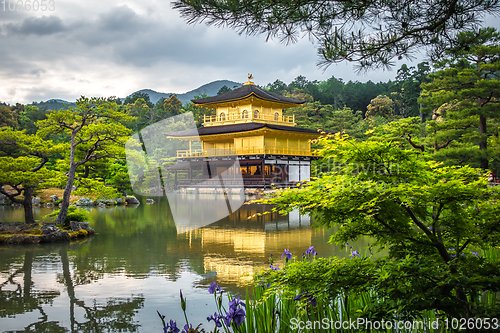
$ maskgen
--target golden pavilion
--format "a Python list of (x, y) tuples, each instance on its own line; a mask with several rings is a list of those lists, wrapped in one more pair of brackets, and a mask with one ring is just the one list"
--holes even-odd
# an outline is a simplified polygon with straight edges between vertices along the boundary
[(178, 179), (178, 184), (187, 186), (195, 183), (197, 179), (208, 179), (228, 169), (233, 158), (238, 159), (244, 184), (233, 184), (252, 188), (292, 186), (297, 182), (311, 178), (311, 161), (317, 159), (311, 148), (311, 141), (320, 135), (319, 131), (296, 127), (295, 117), (283, 115), (283, 109), (295, 107), (304, 104), (305, 100), (281, 96), (260, 88), (250, 81), (253, 77), (249, 73), (248, 80), (241, 87), (216, 96), (191, 101), (196, 105), (215, 109), (215, 114), (211, 116), (204, 116), (203, 127), (197, 129), (197, 135), (193, 135), (193, 131), (184, 131), (168, 134), (168, 137), (189, 140), (189, 149), (177, 151), (177, 164), (169, 169), (187, 170), (187, 179)]

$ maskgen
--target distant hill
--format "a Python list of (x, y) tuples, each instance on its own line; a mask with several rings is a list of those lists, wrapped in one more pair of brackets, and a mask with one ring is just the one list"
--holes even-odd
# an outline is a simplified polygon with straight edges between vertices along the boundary
[[(163, 98), (167, 98), (174, 94), (181, 101), (183, 105), (190, 102), (195, 96), (201, 95), (205, 93), (209, 96), (215, 96), (222, 86), (226, 85), (230, 89), (241, 87), (242, 84), (233, 81), (225, 80), (217, 80), (219, 81), (214, 81), (182, 94), (176, 93), (163, 93), (159, 92), (149, 89), (143, 89), (135, 92), (129, 95), (130, 96), (137, 92), (144, 93), (148, 94), (152, 103), (156, 103), (159, 99)], [(122, 97), (122, 101), (126, 100)]]
[(70, 106), (76, 106), (76, 103), (63, 100), (59, 99), (51, 99), (46, 101), (36, 102), (31, 103), (31, 105), (33, 105), (39, 108), (39, 109), (54, 110), (66, 109)]
[[(149, 95), (151, 102), (155, 103), (162, 98), (167, 98), (174, 94), (181, 101), (183, 105), (190, 102), (196, 96), (206, 94), (209, 96), (215, 96), (222, 86), (226, 85), (230, 89), (241, 87), (242, 84), (233, 81), (225, 80), (217, 80), (219, 81), (214, 81), (182, 94), (174, 93), (165, 93), (159, 92), (149, 89), (143, 89), (136, 92), (145, 93)], [(37, 106), (39, 109), (44, 108), (48, 110), (56, 110), (65, 109), (69, 106), (76, 106), (75, 102), (70, 102), (59, 99), (50, 99), (50, 100), (38, 102), (33, 102), (31, 105)], [(126, 99), (125, 98), (121, 98), (122, 102)], [(135, 92), (129, 95), (129, 96), (134, 94)]]

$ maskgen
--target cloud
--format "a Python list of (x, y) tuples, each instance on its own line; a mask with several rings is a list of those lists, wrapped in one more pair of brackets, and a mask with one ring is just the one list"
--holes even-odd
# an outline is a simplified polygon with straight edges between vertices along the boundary
[(32, 69), (30, 72), (30, 74), (34, 75), (38, 77), (40, 77), (41, 74), (46, 73), (46, 70), (42, 68), (38, 68), (36, 69)]
[(84, 43), (88, 46), (103, 46), (110, 47), (131, 41), (134, 41), (137, 35), (141, 35), (148, 34), (153, 28), (157, 28), (145, 16), (141, 16), (128, 6), (123, 5), (110, 8), (105, 12), (100, 14), (94, 19), (89, 19), (73, 22), (72, 24), (75, 28), (73, 33), (66, 37), (75, 41)]
[[(404, 61), (397, 61), (393, 72), (371, 71), (364, 76), (356, 75), (351, 63), (334, 64), (326, 70), (316, 67), (318, 59), (316, 48), (307, 38), (301, 39), (295, 44), (286, 46), (275, 40), (266, 42), (264, 37), (245, 37), (228, 28), (208, 27), (202, 24), (188, 25), (180, 16), (179, 12), (172, 10), (168, 2), (153, 0), (132, 1), (90, 0), (58, 0), (52, 16), (36, 16), (44, 13), (26, 12), (0, 12), (0, 44), (2, 48), (0, 59), (0, 100), (12, 103), (54, 98), (58, 98), (73, 101), (81, 95), (106, 97), (112, 95), (123, 97), (137, 90), (148, 88), (163, 92), (182, 93), (212, 81), (226, 79), (244, 83), (248, 72), (254, 74), (256, 84), (265, 85), (279, 79), (289, 84), (297, 75), (303, 75), (309, 80), (326, 80), (333, 75), (346, 81), (386, 81), (395, 77), (397, 69)], [(412, 63), (405, 61), (409, 66), (415, 66), (421, 57)]]
[(8, 34), (17, 35), (36, 35), (40, 36), (47, 35), (51, 35), (62, 32), (66, 31), (66, 27), (63, 25), (63, 21), (57, 16), (43, 16), (41, 17), (31, 17), (25, 18), (22, 22), (17, 24), (13, 23), (9, 23), (4, 25), (4, 27)]

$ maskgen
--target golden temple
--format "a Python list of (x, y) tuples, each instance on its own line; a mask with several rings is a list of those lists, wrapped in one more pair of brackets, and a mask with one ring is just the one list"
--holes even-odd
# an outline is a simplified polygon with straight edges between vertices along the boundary
[[(196, 134), (192, 131), (171, 132), (168, 137), (189, 140), (189, 149), (177, 151), (178, 164), (171, 169), (188, 169), (188, 179), (178, 181), (185, 185), (191, 184), (197, 179), (206, 179), (215, 174), (219, 174), (228, 168), (227, 157), (235, 157), (239, 162), (244, 185), (248, 187), (291, 186), (293, 183), (309, 179), (311, 170), (311, 161), (316, 159), (310, 141), (321, 135), (315, 130), (296, 127), (295, 117), (283, 115), (283, 109), (295, 107), (304, 104), (304, 100), (278, 95), (258, 87), (250, 80), (254, 77), (249, 74), (249, 81), (245, 82), (241, 87), (216, 96), (191, 101), (196, 105), (215, 109), (215, 115), (204, 117), (203, 127), (198, 129)], [(209, 170), (206, 163), (210, 159), (213, 171)], [(193, 143), (198, 140), (199, 149), (193, 149)], [(232, 184), (237, 186), (242, 184)]]

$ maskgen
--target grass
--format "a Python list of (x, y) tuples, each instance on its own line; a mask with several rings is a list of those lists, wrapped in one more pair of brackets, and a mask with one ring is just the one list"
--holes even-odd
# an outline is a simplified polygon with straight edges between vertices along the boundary
[[(55, 195), (60, 199), (62, 199), (64, 191), (64, 189), (56, 188), (49, 188), (37, 191), (36, 196), (41, 198), (41, 203), (46, 203), (51, 202), (50, 196)], [(73, 203), (85, 196), (80, 196), (72, 194), (70, 196), (70, 202)], [(93, 200), (96, 198), (90, 198)]]
[[(33, 197), (40, 197), (41, 201), (41, 203), (48, 203), (52, 202), (50, 198), (53, 195), (57, 195), (58, 199), (62, 199), (64, 191), (64, 189), (58, 188), (49, 188), (45, 189), (39, 190), (34, 193)], [(77, 201), (79, 199), (84, 197), (86, 196), (80, 196), (72, 194), (70, 196), (70, 202), (73, 203)], [(3, 187), (9, 192), (13, 192), (13, 190), (10, 186), (6, 185)], [(21, 195), (17, 197), (19, 200), (23, 200), (25, 198)], [(97, 195), (95, 196), (87, 196), (94, 200), (97, 198)]]

